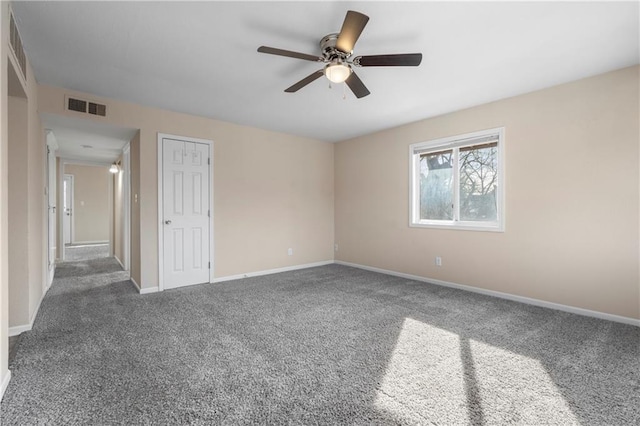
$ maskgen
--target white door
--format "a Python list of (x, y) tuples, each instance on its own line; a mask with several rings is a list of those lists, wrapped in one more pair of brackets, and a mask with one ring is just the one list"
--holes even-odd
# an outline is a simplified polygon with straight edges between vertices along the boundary
[(210, 255), (209, 210), (210, 179), (209, 144), (163, 138), (162, 143), (162, 188), (163, 194), (162, 209), (164, 288), (172, 288), (201, 283), (209, 282)]
[(47, 188), (48, 232), (48, 285), (52, 282), (55, 270), (56, 248), (56, 165), (55, 153), (48, 144), (47, 149)]
[(72, 235), (72, 226), (73, 222), (72, 218), (73, 212), (73, 175), (64, 175), (63, 184), (63, 224), (64, 244), (71, 244), (73, 240)]

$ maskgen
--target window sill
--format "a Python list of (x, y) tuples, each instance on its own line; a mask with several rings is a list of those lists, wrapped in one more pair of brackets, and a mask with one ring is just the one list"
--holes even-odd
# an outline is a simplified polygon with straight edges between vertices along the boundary
[(470, 224), (449, 222), (450, 223), (438, 223), (416, 222), (410, 222), (409, 226), (413, 228), (422, 228), (446, 230), (476, 231), (493, 232), (497, 232), (501, 233), (505, 232), (504, 225), (492, 223), (491, 224), (483, 225)]

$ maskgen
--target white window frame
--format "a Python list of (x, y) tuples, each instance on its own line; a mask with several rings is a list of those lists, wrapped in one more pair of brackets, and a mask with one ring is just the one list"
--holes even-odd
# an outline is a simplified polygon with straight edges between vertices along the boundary
[[(504, 127), (501, 127), (412, 144), (409, 147), (410, 174), (409, 215), (409, 227), (479, 231), (505, 232), (505, 165), (504, 156), (505, 146)], [(453, 168), (454, 178), (454, 220), (420, 220), (420, 155), (431, 150), (436, 151), (463, 147), (482, 143), (481, 139), (497, 135), (498, 186), (496, 198), (497, 202), (497, 221), (488, 222), (478, 221), (459, 221), (459, 171), (458, 158), (454, 155), (454, 162), (457, 166)]]

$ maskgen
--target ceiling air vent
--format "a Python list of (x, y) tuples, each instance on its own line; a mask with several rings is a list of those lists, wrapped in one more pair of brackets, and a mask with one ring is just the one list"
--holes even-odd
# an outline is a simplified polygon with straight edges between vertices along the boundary
[(86, 101), (72, 98), (68, 98), (68, 109), (72, 111), (75, 111), (85, 113), (87, 112), (87, 103)]
[(88, 101), (76, 98), (67, 97), (67, 110), (73, 111), (95, 115), (105, 117), (106, 115), (106, 105)]
[(88, 107), (88, 113), (91, 114), (101, 116), (106, 116), (106, 105), (89, 102)]
[(17, 60), (19, 66), (22, 72), (22, 76), (26, 79), (26, 55), (25, 55), (22, 43), (17, 27), (13, 14), (12, 12), (10, 15), (10, 45), (14, 53)]

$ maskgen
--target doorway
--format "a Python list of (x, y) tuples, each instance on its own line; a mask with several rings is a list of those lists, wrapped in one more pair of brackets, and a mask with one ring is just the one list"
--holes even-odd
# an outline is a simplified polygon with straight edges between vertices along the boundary
[(212, 165), (213, 141), (162, 134), (158, 134), (158, 206), (160, 215), (159, 228), (159, 290), (211, 282), (213, 281), (213, 231), (212, 202), (213, 198), (211, 193), (213, 172)]
[[(129, 143), (138, 134), (138, 129), (126, 128), (85, 118), (43, 113), (41, 118), (48, 135), (57, 142), (55, 159), (50, 161), (55, 164), (55, 180), (57, 187), (55, 198), (57, 206), (55, 223), (48, 229), (54, 236), (56, 249), (55, 253), (56, 261), (72, 261), (77, 259), (82, 251), (100, 257), (115, 257), (125, 271), (130, 270), (131, 264), (130, 258), (131, 230), (130, 222), (131, 196), (130, 184), (131, 166), (129, 155)], [(107, 171), (117, 165), (114, 173)]]
[(56, 243), (57, 228), (56, 219), (57, 215), (56, 208), (57, 181), (56, 176), (56, 159), (55, 152), (58, 147), (54, 134), (47, 130), (46, 135), (46, 191), (47, 227), (47, 280), (45, 284), (45, 291), (51, 284), (54, 276), (55, 270), (57, 242)]
[(63, 183), (63, 225), (62, 223), (63, 231), (63, 243), (65, 247), (73, 243), (73, 232), (74, 222), (72, 218), (74, 202), (74, 175), (68, 174), (64, 174)]

